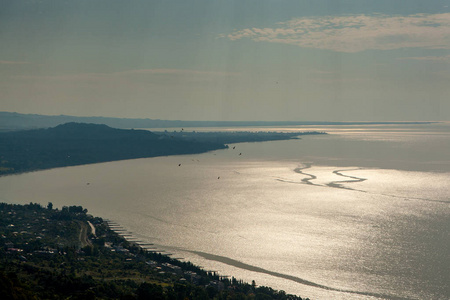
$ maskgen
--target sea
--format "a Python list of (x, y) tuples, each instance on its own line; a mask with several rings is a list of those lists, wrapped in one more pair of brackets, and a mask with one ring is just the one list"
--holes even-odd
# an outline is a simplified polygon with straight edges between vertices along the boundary
[[(248, 128), (184, 128), (185, 131), (266, 131), (287, 132), (326, 131), (328, 135), (306, 135), (294, 140), (230, 144), (229, 148), (196, 155), (171, 156), (129, 160), (54, 169), (0, 177), (0, 201), (11, 203), (52, 203), (59, 208), (65, 205), (82, 205), (92, 214), (115, 222), (131, 233), (130, 240), (151, 244), (152, 251), (160, 251), (179, 259), (188, 261), (224, 276), (233, 277), (312, 299), (450, 299), (450, 123), (441, 122), (429, 124), (264, 127)], [(182, 128), (168, 128), (177, 131)]]

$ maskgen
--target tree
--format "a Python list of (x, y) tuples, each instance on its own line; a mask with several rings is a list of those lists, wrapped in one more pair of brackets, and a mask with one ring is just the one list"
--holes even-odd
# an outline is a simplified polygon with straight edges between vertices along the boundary
[(152, 284), (144, 282), (138, 287), (137, 292), (136, 291), (139, 300), (148, 300), (146, 299), (162, 300), (165, 298), (164, 296), (162, 287), (160, 285)]

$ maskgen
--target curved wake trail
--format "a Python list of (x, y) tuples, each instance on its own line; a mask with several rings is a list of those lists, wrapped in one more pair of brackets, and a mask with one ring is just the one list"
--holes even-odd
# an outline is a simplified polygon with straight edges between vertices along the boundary
[(295, 171), (296, 173), (308, 176), (309, 177), (306, 177), (302, 178), (300, 182), (281, 178), (276, 178), (275, 180), (282, 182), (296, 184), (305, 184), (322, 187), (326, 187), (326, 186), (318, 184), (311, 182), (313, 180), (317, 179), (317, 175), (316, 177), (315, 175), (303, 172), (302, 170), (306, 169), (311, 168), (312, 163), (304, 163), (305, 166), (303, 167), (299, 167), (294, 169), (294, 173)]
[(312, 164), (310, 163), (304, 163), (304, 167), (299, 167), (293, 170), (296, 172), (296, 173), (309, 176), (301, 179), (301, 183), (318, 186), (322, 186), (323, 185), (316, 184), (310, 181), (317, 179), (317, 175), (316, 177), (315, 175), (303, 172), (302, 170), (306, 169), (311, 168)]
[(378, 293), (356, 291), (343, 289), (335, 288), (320, 284), (310, 281), (294, 276), (286, 274), (276, 272), (255, 266), (247, 264), (231, 258), (226, 257), (208, 253), (199, 251), (189, 250), (177, 247), (170, 247), (172, 248), (186, 252), (192, 253), (209, 260), (215, 261), (226, 264), (231, 266), (250, 271), (264, 274), (289, 280), (305, 285), (321, 289), (345, 293), (357, 294), (365, 296), (377, 297), (382, 299), (401, 300), (409, 300), (410, 298), (399, 297), (397, 296)]
[(282, 182), (296, 184), (306, 184), (311, 185), (325, 187), (322, 185), (316, 184), (310, 181), (317, 179), (317, 175), (316, 177), (315, 175), (303, 172), (302, 170), (306, 169), (311, 168), (312, 163), (304, 163), (304, 167), (299, 167), (293, 170), (296, 172), (296, 173), (308, 176), (309, 177), (302, 178), (300, 182), (296, 181), (289, 180), (281, 178), (276, 178), (275, 180)]
[(411, 200), (415, 200), (439, 203), (443, 203), (448, 204), (450, 201), (446, 200), (437, 200), (422, 198), (415, 197), (401, 196), (386, 194), (370, 192), (365, 190), (356, 189), (342, 185), (346, 183), (351, 183), (362, 182), (368, 180), (367, 178), (363, 178), (344, 174), (341, 172), (346, 171), (362, 170), (365, 168), (342, 169), (331, 172), (342, 177), (350, 178), (350, 180), (334, 181), (324, 184), (326, 185), (317, 184), (310, 181), (317, 179), (315, 175), (303, 172), (302, 170), (306, 169), (311, 168), (312, 164), (310, 163), (304, 163), (305, 166), (294, 169), (296, 173), (308, 176), (307, 178), (302, 178), (300, 182), (297, 181), (287, 180), (280, 178), (276, 178), (277, 181), (288, 183), (297, 184), (307, 184), (320, 187), (325, 187), (336, 188), (359, 192), (395, 198), (400, 199)]
[(333, 181), (326, 184), (328, 187), (344, 189), (362, 192), (367, 193), (367, 191), (356, 189), (351, 188), (343, 185), (345, 183), (351, 183), (362, 182), (367, 180), (367, 178), (362, 178), (343, 174), (340, 172), (347, 171), (361, 170), (364, 168), (355, 168), (353, 169), (348, 169), (336, 170), (331, 173), (344, 177), (349, 178), (351, 179), (349, 180), (337, 181)]
[(422, 201), (442, 203), (450, 203), (450, 201), (442, 200), (437, 200), (422, 198), (415, 197), (399, 196), (395, 195), (378, 193), (370, 192), (363, 190), (355, 189), (348, 187), (342, 185), (342, 183), (351, 183), (362, 182), (368, 180), (367, 178), (364, 178), (353, 176), (343, 174), (340, 172), (347, 171), (362, 170), (365, 168), (353, 168), (355, 169), (350, 169), (336, 170), (332, 172), (337, 175), (342, 177), (351, 178), (351, 180), (339, 181), (335, 181), (325, 184), (330, 187), (345, 189), (360, 192), (366, 193), (374, 195), (378, 195), (400, 199), (410, 200), (408, 199)]

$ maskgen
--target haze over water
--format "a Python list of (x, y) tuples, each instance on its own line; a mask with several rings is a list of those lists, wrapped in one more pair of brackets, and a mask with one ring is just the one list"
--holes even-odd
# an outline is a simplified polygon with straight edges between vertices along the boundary
[(350, 126), (270, 128), (244, 128), (238, 129), (264, 131), (323, 130), (331, 135), (306, 136), (299, 140), (236, 144), (227, 149), (198, 155), (178, 156), (131, 160), (57, 169), (0, 178), (1, 201), (17, 203), (39, 202), (45, 205), (50, 201), (58, 207), (65, 205), (83, 205), (91, 213), (119, 223), (141, 241), (152, 243), (159, 249), (223, 274), (279, 289), (313, 299), (450, 299), (450, 238), (448, 229), (450, 225), (450, 123), (428, 125)]

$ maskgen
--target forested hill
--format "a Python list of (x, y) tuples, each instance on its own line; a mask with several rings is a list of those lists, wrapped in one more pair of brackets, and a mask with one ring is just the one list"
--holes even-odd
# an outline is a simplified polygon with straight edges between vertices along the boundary
[(21, 131), (7, 132), (3, 133), (2, 136), (20, 138), (47, 139), (61, 139), (68, 140), (91, 139), (98, 139), (102, 140), (115, 139), (125, 139), (134, 140), (138, 139), (153, 140), (157, 139), (161, 136), (146, 130), (129, 130), (112, 128), (103, 124), (94, 124), (70, 122), (55, 127), (44, 129), (25, 130)]
[(206, 142), (188, 141), (162, 135), (158, 135), (145, 130), (129, 130), (112, 128), (105, 125), (77, 123), (67, 123), (53, 128), (8, 132), (0, 133), (0, 174), (7, 174), (60, 167), (119, 160), (170, 155), (200, 153), (212, 150), (227, 148), (224, 144), (213, 142)]
[(301, 135), (320, 134), (326, 134), (322, 132), (293, 132), (287, 133), (269, 132), (186, 132), (182, 130), (178, 132), (161, 132), (157, 134), (146, 130), (122, 129), (112, 128), (102, 124), (91, 124), (70, 122), (52, 128), (17, 131), (0, 132), (0, 175), (69, 166), (129, 159), (162, 156), (203, 153), (208, 151), (227, 148), (226, 144), (233, 143), (270, 141), (291, 139)]

